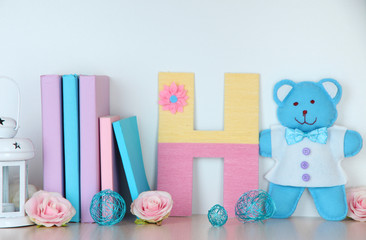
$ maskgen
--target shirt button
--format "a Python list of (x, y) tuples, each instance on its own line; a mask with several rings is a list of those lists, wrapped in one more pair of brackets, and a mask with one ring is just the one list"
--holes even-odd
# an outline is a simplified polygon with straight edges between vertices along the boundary
[(310, 155), (311, 151), (309, 148), (303, 148), (302, 152), (305, 156)]
[(303, 174), (302, 176), (302, 180), (306, 182), (308, 182), (310, 179), (310, 175), (308, 174)]
[(303, 169), (307, 169), (309, 167), (309, 163), (307, 161), (303, 161), (302, 163), (301, 161), (301, 168)]

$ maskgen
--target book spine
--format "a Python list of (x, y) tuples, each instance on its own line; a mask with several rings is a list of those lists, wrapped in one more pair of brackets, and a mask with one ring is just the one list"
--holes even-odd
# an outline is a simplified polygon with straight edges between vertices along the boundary
[(44, 167), (43, 170), (44, 190), (52, 192), (58, 192), (64, 196), (64, 181), (63, 148), (63, 132), (62, 109), (62, 93), (61, 76), (57, 75), (41, 75), (41, 94), (42, 116), (42, 145), (43, 163)]
[(112, 123), (119, 120), (121, 118), (118, 116), (107, 116), (105, 117), (100, 117), (99, 121), (100, 123), (100, 154), (101, 160), (100, 158), (101, 164), (101, 186), (102, 190), (110, 189), (114, 191), (118, 192), (117, 180), (117, 176), (118, 172), (117, 173), (116, 159), (114, 137)]
[(80, 174), (79, 131), (79, 94), (78, 77), (75, 75), (66, 75), (62, 77), (63, 91), (63, 107), (64, 129), (64, 143), (65, 165), (65, 197), (69, 200), (76, 210), (76, 215), (70, 220), (74, 222), (80, 222)]
[(140, 193), (146, 191), (150, 190), (146, 176), (144, 166), (140, 140), (137, 122), (137, 117), (131, 117), (124, 119), (120, 120), (113, 123), (113, 127), (117, 142), (118, 147), (121, 157), (125, 173), (131, 196), (132, 201), (136, 199)]
[(109, 78), (105, 76), (79, 76), (80, 124), (80, 161), (81, 205), (81, 222), (94, 222), (90, 214), (90, 206), (93, 196), (99, 192), (101, 188), (100, 183), (100, 157), (99, 134), (99, 117), (109, 115)]

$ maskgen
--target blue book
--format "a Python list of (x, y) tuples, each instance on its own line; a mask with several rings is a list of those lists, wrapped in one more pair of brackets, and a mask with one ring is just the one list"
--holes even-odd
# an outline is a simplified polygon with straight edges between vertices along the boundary
[(119, 150), (122, 159), (122, 163), (126, 176), (127, 181), (131, 196), (132, 201), (136, 199), (141, 192), (148, 191), (150, 190), (147, 180), (144, 167), (141, 147), (138, 129), (137, 121), (136, 117), (131, 117), (129, 118), (120, 120), (113, 123), (113, 127)]
[(63, 111), (64, 147), (65, 169), (65, 193), (66, 199), (68, 199), (74, 207), (76, 211), (75, 216), (70, 220), (73, 222), (80, 222), (80, 160), (79, 127), (79, 90), (78, 75), (65, 75), (62, 77), (63, 95)]

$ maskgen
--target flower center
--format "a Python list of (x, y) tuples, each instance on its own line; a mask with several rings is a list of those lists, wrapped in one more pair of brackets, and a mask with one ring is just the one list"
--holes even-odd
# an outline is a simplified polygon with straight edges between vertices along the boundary
[(179, 100), (178, 99), (175, 95), (172, 95), (169, 100), (170, 100), (171, 103), (175, 103)]

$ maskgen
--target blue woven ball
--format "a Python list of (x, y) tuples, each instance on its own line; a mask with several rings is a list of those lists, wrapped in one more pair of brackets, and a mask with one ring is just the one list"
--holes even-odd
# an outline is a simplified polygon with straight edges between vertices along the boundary
[(208, 212), (208, 218), (211, 224), (215, 227), (219, 227), (223, 226), (226, 222), (228, 218), (227, 212), (226, 212), (225, 208), (218, 204), (217, 204), (211, 208)]
[(235, 209), (235, 214), (238, 220), (243, 223), (261, 221), (261, 222), (272, 217), (275, 212), (276, 208), (273, 201), (269, 194), (265, 191), (261, 190), (252, 190), (245, 193), (238, 199)]
[(100, 225), (113, 225), (121, 221), (125, 215), (126, 211), (126, 204), (122, 196), (118, 193), (108, 189), (109, 190), (104, 190), (94, 195), (93, 200), (92, 198), (90, 209), (90, 213), (94, 221)]

